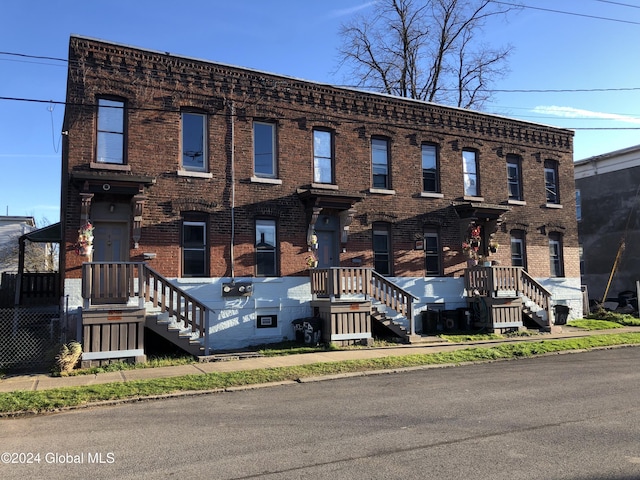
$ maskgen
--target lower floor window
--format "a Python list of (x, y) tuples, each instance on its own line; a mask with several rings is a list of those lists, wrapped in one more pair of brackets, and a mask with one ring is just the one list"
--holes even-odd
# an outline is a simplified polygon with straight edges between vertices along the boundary
[(526, 268), (525, 259), (526, 261), (525, 248), (525, 239), (523, 231), (512, 231), (510, 243), (511, 243), (511, 265), (513, 266), (522, 267)]
[(425, 232), (424, 238), (425, 258), (425, 266), (426, 276), (437, 276), (441, 275), (441, 266), (439, 242), (439, 237), (437, 232)]
[(186, 277), (198, 277), (207, 275), (206, 222), (184, 221), (182, 231), (182, 275)]
[(563, 267), (562, 248), (562, 239), (560, 234), (556, 233), (549, 233), (549, 243), (550, 265), (550, 275), (553, 277), (563, 277), (564, 275)]
[(277, 276), (276, 224), (274, 220), (260, 219), (256, 221), (256, 242), (255, 246), (256, 252), (256, 276)]
[(385, 225), (376, 225), (373, 230), (373, 242), (374, 264), (374, 268), (379, 274), (386, 275), (392, 275), (391, 266), (391, 259), (390, 242), (389, 227)]

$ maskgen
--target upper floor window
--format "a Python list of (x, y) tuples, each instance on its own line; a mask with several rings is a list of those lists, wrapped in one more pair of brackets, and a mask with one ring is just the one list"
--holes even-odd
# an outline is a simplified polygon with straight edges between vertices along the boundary
[(97, 137), (97, 162), (101, 163), (124, 164), (124, 101), (105, 99), (98, 99), (98, 106)]
[(576, 217), (577, 221), (581, 221), (582, 220), (581, 209), (581, 191), (578, 189), (576, 189), (576, 194), (575, 192), (576, 198)]
[(206, 222), (202, 221), (184, 221), (182, 227), (182, 275), (185, 277), (202, 277), (207, 276), (207, 247)]
[(190, 112), (182, 112), (182, 166), (184, 170), (199, 171), (203, 172), (207, 170), (207, 165), (206, 161), (207, 157), (206, 126), (206, 116), (202, 114)]
[(372, 184), (373, 188), (390, 189), (389, 164), (389, 144), (388, 140), (380, 138), (372, 138), (371, 143), (372, 171)]
[(256, 276), (264, 277), (277, 275), (277, 254), (276, 231), (276, 224), (275, 220), (267, 219), (257, 219), (255, 226), (256, 272)]
[(551, 232), (549, 235), (549, 244), (550, 266), (550, 277), (564, 277), (563, 258), (563, 254), (562, 235), (556, 232)]
[(437, 146), (430, 144), (422, 144), (422, 165), (423, 191), (425, 192), (438, 193), (440, 189), (439, 182), (437, 154)]
[(559, 196), (558, 173), (558, 165), (556, 161), (550, 160), (545, 160), (544, 165), (545, 188), (546, 194), (546, 202), (550, 204), (559, 204), (560, 202)]
[(511, 233), (511, 237), (510, 241), (511, 247), (511, 265), (513, 266), (524, 267), (526, 270), (526, 258), (525, 239), (525, 235), (524, 231), (520, 230), (513, 230)]
[(313, 144), (314, 153), (314, 182), (332, 184), (333, 182), (334, 151), (333, 144), (333, 136), (330, 131), (322, 130), (313, 130), (313, 137), (314, 145)]
[(438, 232), (434, 230), (435, 231), (426, 231), (424, 235), (425, 265), (426, 276), (437, 276), (442, 275), (440, 251), (440, 241)]
[(463, 166), (464, 188), (464, 196), (479, 196), (479, 190), (477, 168), (477, 156), (475, 151), (465, 150), (462, 152), (463, 156)]
[(379, 273), (383, 275), (391, 275), (392, 273), (391, 257), (390, 226), (384, 223), (376, 223), (373, 227), (373, 242), (374, 264), (374, 269)]
[(515, 155), (507, 155), (507, 177), (509, 196), (509, 200), (523, 200), (522, 189), (521, 163), (519, 157)]
[(273, 178), (277, 176), (276, 167), (276, 125), (271, 123), (259, 122), (253, 122), (253, 132), (254, 172), (256, 176), (261, 177)]

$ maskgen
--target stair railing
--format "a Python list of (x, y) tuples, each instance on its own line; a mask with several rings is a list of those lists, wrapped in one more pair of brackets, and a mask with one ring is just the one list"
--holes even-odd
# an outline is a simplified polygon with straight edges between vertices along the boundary
[(475, 266), (465, 269), (465, 285), (466, 295), (470, 297), (477, 295), (482, 296), (497, 296), (499, 292), (511, 291), (518, 295), (522, 295), (531, 301), (541, 309), (545, 311), (550, 325), (554, 324), (552, 304), (552, 293), (535, 280), (521, 267), (491, 266)]
[(311, 281), (311, 290), (314, 299), (321, 297), (328, 297), (333, 301), (343, 295), (363, 295), (374, 299), (408, 318), (411, 336), (415, 334), (415, 326), (412, 303), (417, 298), (391, 281), (370, 268), (330, 267), (332, 268), (312, 268), (310, 273)]
[(126, 304), (129, 298), (138, 297), (139, 308), (144, 308), (144, 302), (151, 302), (155, 308), (160, 308), (161, 312), (165, 312), (181, 321), (193, 332), (198, 334), (199, 338), (204, 338), (205, 355), (209, 354), (210, 349), (209, 342), (210, 310), (207, 306), (172, 283), (145, 263), (141, 262), (83, 262), (82, 294), (84, 301), (84, 308), (88, 309), (92, 304)]
[(522, 286), (522, 294), (530, 300), (540, 308), (546, 312), (549, 327), (555, 323), (554, 312), (552, 306), (552, 293), (531, 277), (526, 271), (522, 270), (521, 282)]
[(372, 277), (371, 282), (371, 297), (406, 317), (409, 322), (409, 331), (410, 335), (415, 335), (415, 324), (413, 312), (413, 301), (416, 297), (374, 270), (371, 270)]

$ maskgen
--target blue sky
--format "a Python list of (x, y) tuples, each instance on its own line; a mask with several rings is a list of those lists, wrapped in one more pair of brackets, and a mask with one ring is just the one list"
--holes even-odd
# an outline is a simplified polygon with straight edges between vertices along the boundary
[[(373, 2), (366, 0), (187, 0), (177, 1), (99, 0), (5, 0), (2, 7), (1, 52), (66, 59), (70, 34), (77, 34), (140, 47), (231, 64), (326, 83), (349, 84), (337, 68), (338, 26), (356, 13), (367, 13)], [(494, 87), (501, 91), (485, 111), (524, 120), (577, 130), (574, 141), (575, 160), (640, 144), (640, 57), (636, 48), (640, 43), (640, 0), (520, 0), (528, 7), (513, 15), (507, 24), (493, 25), (486, 32), (486, 41), (512, 44), (515, 49), (510, 60), (510, 74)], [(12, 100), (6, 98), (65, 101), (66, 63), (0, 54), (0, 163), (3, 172), (0, 193), (0, 215), (34, 215), (39, 222), (45, 217), (51, 223), (59, 220), (60, 171), (60, 138), (64, 105)]]

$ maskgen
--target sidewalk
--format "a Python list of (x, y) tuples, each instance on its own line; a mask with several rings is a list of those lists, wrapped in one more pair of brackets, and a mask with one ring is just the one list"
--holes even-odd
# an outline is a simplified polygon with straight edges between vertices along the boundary
[(474, 347), (489, 347), (495, 345), (508, 343), (535, 342), (546, 340), (586, 337), (596, 335), (626, 333), (640, 333), (640, 327), (628, 327), (609, 330), (587, 331), (563, 327), (564, 331), (559, 333), (505, 339), (477, 341), (453, 344), (442, 341), (436, 337), (425, 337), (426, 343), (377, 348), (367, 348), (338, 351), (328, 351), (304, 354), (287, 355), (272, 357), (260, 357), (242, 358), (211, 362), (177, 366), (138, 369), (104, 373), (63, 377), (53, 377), (47, 374), (9, 376), (0, 380), (0, 392), (10, 392), (20, 390), (34, 391), (56, 388), (94, 385), (99, 384), (191, 375), (282, 367), (349, 360), (380, 358), (384, 357), (445, 352)]

